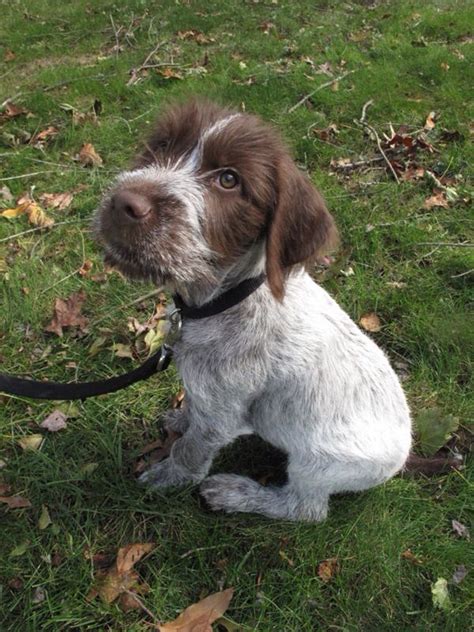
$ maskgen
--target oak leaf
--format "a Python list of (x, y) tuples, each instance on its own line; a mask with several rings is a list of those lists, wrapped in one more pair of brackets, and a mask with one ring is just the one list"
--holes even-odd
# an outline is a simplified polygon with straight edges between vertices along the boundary
[(81, 290), (72, 294), (69, 298), (65, 299), (57, 298), (55, 302), (54, 313), (53, 317), (50, 323), (45, 327), (45, 331), (54, 333), (61, 337), (63, 336), (63, 328), (76, 327), (81, 331), (84, 332), (88, 323), (88, 319), (81, 314), (82, 306), (86, 298), (85, 292)]
[(233, 588), (228, 589), (217, 593), (212, 594), (200, 601), (186, 608), (174, 621), (165, 623), (158, 626), (159, 632), (212, 632), (212, 623), (222, 616), (228, 607), (233, 595)]

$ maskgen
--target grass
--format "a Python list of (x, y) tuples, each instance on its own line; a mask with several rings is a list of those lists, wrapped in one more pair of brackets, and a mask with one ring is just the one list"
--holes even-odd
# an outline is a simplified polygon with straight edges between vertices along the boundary
[[(68, 211), (51, 211), (56, 227), (9, 238), (30, 228), (24, 217), (0, 221), (0, 370), (61, 380), (116, 374), (131, 366), (130, 360), (117, 358), (109, 348), (113, 342), (131, 343), (126, 317), (144, 319), (153, 311), (153, 300), (129, 305), (152, 288), (128, 284), (116, 274), (101, 283), (76, 273), (86, 259), (93, 261), (93, 274), (102, 271), (101, 255), (90, 237), (89, 220), (103, 189), (132, 156), (163, 100), (198, 93), (254, 111), (275, 123), (287, 137), (298, 159), (324, 194), (341, 230), (342, 244), (335, 266), (318, 277), (354, 319), (375, 310), (384, 325), (374, 337), (408, 378), (404, 382), (413, 411), (434, 405), (457, 416), (466, 427), (473, 414), (471, 363), (473, 329), (468, 307), (472, 292), (473, 249), (445, 244), (472, 243), (472, 224), (468, 208), (470, 89), (472, 5), (459, 1), (342, 2), (290, 0), (223, 3), (137, 0), (58, 3), (36, 0), (1, 2), (2, 93), (34, 114), (5, 121), (0, 132), (2, 181), (14, 194), (70, 191), (82, 185)], [(154, 541), (158, 547), (138, 568), (151, 587), (143, 602), (161, 621), (169, 620), (198, 597), (231, 585), (236, 592), (227, 616), (243, 630), (274, 631), (339, 630), (466, 630), (472, 625), (473, 545), (453, 533), (450, 520), (472, 521), (472, 467), (430, 479), (401, 477), (366, 493), (333, 499), (328, 521), (315, 525), (273, 522), (251, 515), (217, 516), (206, 511), (193, 488), (150, 495), (135, 484), (131, 471), (140, 447), (158, 435), (157, 417), (180, 387), (173, 369), (164, 376), (119, 393), (80, 404), (66, 430), (46, 436), (41, 451), (25, 452), (18, 445), (19, 438), (39, 431), (37, 426), (56, 405), (4, 397), (0, 399), (0, 458), (6, 463), (1, 478), (33, 502), (30, 509), (0, 511), (0, 626), (2, 630), (146, 630), (146, 615), (139, 611), (124, 613), (116, 606), (85, 599), (93, 581), (93, 569), (83, 550), (112, 552), (129, 542)], [(439, 153), (420, 155), (420, 162), (440, 174), (456, 175), (459, 200), (446, 208), (423, 209), (423, 201), (433, 193), (430, 180), (396, 183), (383, 169), (357, 171), (346, 177), (331, 173), (330, 159), (376, 155), (376, 145), (356, 123), (367, 100), (374, 99), (366, 120), (381, 134), (401, 124), (421, 128), (430, 110), (439, 113), (437, 124), (429, 136)], [(65, 297), (82, 288), (88, 293), (84, 311), (92, 321), (87, 335), (58, 338), (44, 332), (56, 297)], [(215, 468), (263, 474), (274, 469), (275, 456), (269, 448), (239, 442), (224, 452)], [(127, 86), (130, 69), (140, 66), (159, 41), (158, 61), (173, 62), (182, 79), (165, 79), (153, 69), (136, 85)], [(459, 586), (449, 582), (452, 610), (443, 611), (432, 604), (431, 585), (440, 576), (449, 580), (460, 563), (470, 572)], [(329, 77), (315, 71), (328, 61), (336, 76), (354, 69), (337, 87), (318, 90), (309, 107), (287, 110)], [(64, 103), (86, 112), (96, 99), (103, 104), (98, 124), (74, 125)], [(86, 169), (73, 160), (84, 142), (91, 142), (104, 160), (103, 168)], [(51, 125), (60, 131), (42, 150), (20, 141), (25, 130), (32, 134)], [(339, 559), (339, 572), (326, 584), (317, 576), (318, 563), (333, 556)], [(326, 143), (310, 131), (336, 124), (340, 134)], [(204, 44), (176, 35), (194, 28), (212, 39)], [(107, 338), (106, 348), (92, 358), (87, 351), (99, 335)], [(37, 524), (44, 504), (54, 524), (41, 531)], [(457, 141), (442, 141), (442, 128), (461, 132)], [(119, 33), (121, 51), (112, 51), (119, 26), (128, 28), (128, 38)], [(408, 548), (422, 561), (417, 565), (401, 557)], [(33, 603), (37, 587), (45, 590), (45, 600)], [(21, 579), (21, 588), (11, 588), (12, 579)]]

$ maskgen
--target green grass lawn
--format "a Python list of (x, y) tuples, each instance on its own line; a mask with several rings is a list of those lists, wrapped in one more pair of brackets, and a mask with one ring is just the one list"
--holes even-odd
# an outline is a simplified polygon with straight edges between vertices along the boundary
[[(129, 162), (164, 99), (199, 94), (255, 112), (276, 124), (291, 144), (298, 160), (324, 194), (340, 230), (342, 242), (333, 267), (314, 274), (355, 320), (374, 311), (382, 321), (380, 331), (372, 333), (402, 375), (414, 417), (423, 407), (458, 417), (462, 425), (449, 445), (464, 453), (466, 468), (430, 478), (403, 476), (365, 493), (334, 498), (327, 521), (314, 525), (270, 521), (253, 515), (216, 515), (207, 511), (193, 487), (164, 494), (149, 493), (135, 483), (133, 472), (141, 447), (160, 436), (157, 417), (181, 388), (174, 371), (119, 393), (76, 404), (64, 430), (50, 434), (38, 426), (58, 405), (0, 396), (0, 483), (31, 501), (31, 508), (11, 509), (0, 503), (0, 630), (147, 630), (152, 618), (142, 610), (122, 611), (117, 605), (86, 599), (96, 575), (90, 555), (111, 554), (131, 542), (155, 542), (157, 547), (136, 567), (151, 589), (141, 599), (158, 620), (166, 621), (203, 596), (231, 586), (236, 590), (221, 630), (296, 631), (329, 630), (351, 631), (466, 630), (472, 626), (474, 559), (472, 543), (452, 531), (453, 518), (468, 527), (472, 519), (472, 468), (467, 459), (473, 407), (472, 376), (473, 323), (469, 311), (474, 267), (472, 210), (469, 206), (470, 121), (472, 117), (472, 3), (453, 0), (345, 1), (274, 0), (225, 2), (154, 0), (50, 2), (1, 2), (0, 51), (1, 103), (8, 99), (30, 113), (0, 116), (0, 188), (7, 185), (0, 200), (0, 213), (27, 192), (38, 201), (44, 193), (73, 192), (73, 201), (66, 210), (45, 209), (56, 222), (50, 230), (33, 230), (26, 216), (0, 219), (0, 371), (64, 381), (108, 376), (130, 369), (134, 362), (117, 356), (112, 345), (135, 345), (127, 318), (147, 319), (153, 313), (156, 297), (142, 299), (153, 287), (129, 284), (116, 273), (106, 274), (88, 226), (92, 213), (112, 177)], [(365, 119), (382, 143), (403, 125), (404, 136), (419, 137), (430, 112), (436, 112), (434, 129), (422, 132), (434, 149), (420, 148), (411, 162), (426, 173), (416, 180), (407, 173), (409, 154), (402, 152), (396, 170), (399, 183), (387, 169), (372, 131), (360, 124), (363, 106), (370, 100)], [(250, 473), (257, 477), (278, 474), (278, 459), (271, 449), (246, 440), (227, 448), (214, 469)], [(82, 288), (86, 294), (83, 312), (89, 319), (88, 332), (66, 331), (62, 338), (43, 330), (52, 317), (55, 298), (66, 298)], [(430, 587), (439, 577), (447, 578), (451, 608), (434, 606)], [(84, 143), (92, 143), (104, 166), (86, 168), (75, 159)], [(325, 583), (318, 575), (319, 563), (337, 557), (337, 572)], [(23, 450), (18, 441), (33, 434), (45, 435), (40, 450)], [(444, 206), (425, 207), (437, 186), (426, 170), (439, 179)], [(291, 108), (304, 96), (343, 74), (296, 109)], [(337, 169), (340, 158), (366, 163), (354, 169)], [(450, 579), (461, 564), (469, 571), (459, 585)], [(160, 44), (148, 63), (162, 65), (132, 74)], [(46, 506), (52, 525), (38, 524)], [(57, 133), (36, 137), (51, 125)]]

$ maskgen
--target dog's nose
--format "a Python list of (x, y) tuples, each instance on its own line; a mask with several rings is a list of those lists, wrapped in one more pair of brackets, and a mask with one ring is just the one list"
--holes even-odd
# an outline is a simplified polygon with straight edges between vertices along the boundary
[(112, 205), (116, 212), (138, 221), (142, 220), (148, 216), (152, 210), (152, 206), (148, 198), (141, 194), (129, 191), (120, 191), (122, 192), (115, 193), (112, 199)]

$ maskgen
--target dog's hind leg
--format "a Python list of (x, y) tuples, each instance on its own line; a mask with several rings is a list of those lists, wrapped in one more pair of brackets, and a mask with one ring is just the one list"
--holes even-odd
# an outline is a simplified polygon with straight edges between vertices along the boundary
[(350, 462), (335, 459), (314, 460), (290, 458), (288, 469), (288, 483), (280, 487), (265, 487), (250, 478), (231, 474), (216, 475), (206, 478), (201, 485), (200, 490), (203, 496), (212, 509), (230, 512), (248, 512), (262, 514), (271, 518), (315, 522), (324, 520), (327, 515), (329, 498), (331, 494), (347, 491), (357, 491), (369, 488), (382, 482), (393, 475), (394, 468), (388, 468), (374, 461), (363, 460)]

